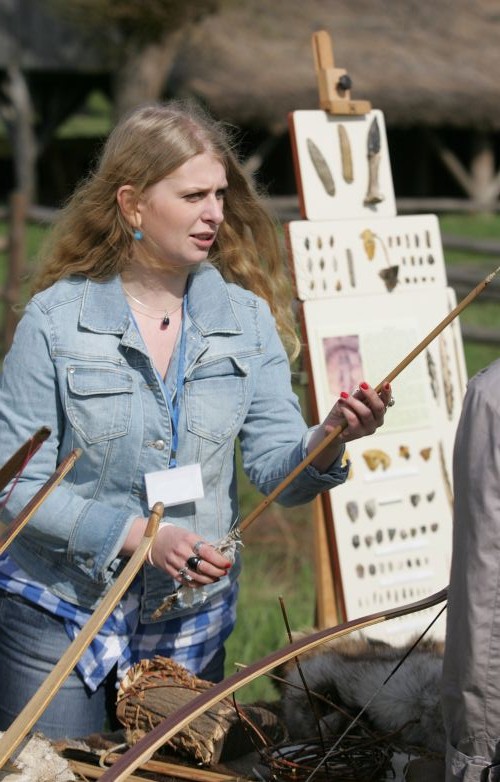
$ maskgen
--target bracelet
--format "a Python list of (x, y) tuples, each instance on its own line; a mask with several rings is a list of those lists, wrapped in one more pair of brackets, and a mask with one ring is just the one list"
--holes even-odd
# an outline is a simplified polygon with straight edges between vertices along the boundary
[[(153, 540), (153, 543), (149, 549), (147, 555), (146, 560), (152, 567), (156, 567), (156, 566), (153, 561), (152, 556), (152, 550), (154, 542)], [(163, 527), (168, 526), (173, 526), (171, 522), (165, 521), (161, 521), (159, 524), (158, 529), (158, 533)]]

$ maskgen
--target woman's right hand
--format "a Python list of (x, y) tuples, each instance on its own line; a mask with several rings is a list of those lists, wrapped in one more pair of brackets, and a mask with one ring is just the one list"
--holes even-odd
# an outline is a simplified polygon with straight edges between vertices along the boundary
[(152, 546), (150, 561), (154, 566), (164, 571), (182, 584), (196, 587), (212, 583), (227, 575), (232, 563), (223, 555), (218, 552), (212, 545), (205, 541), (197, 534), (171, 524), (166, 524), (159, 529)]
[[(161, 525), (155, 537), (149, 553), (148, 561), (155, 567), (167, 573), (174, 579), (184, 585), (197, 587), (215, 582), (227, 575), (232, 563), (215, 549), (213, 545), (205, 541), (197, 534), (169, 523)], [(130, 556), (138, 545), (147, 524), (147, 520), (143, 518), (136, 518), (120, 552), (123, 556)]]

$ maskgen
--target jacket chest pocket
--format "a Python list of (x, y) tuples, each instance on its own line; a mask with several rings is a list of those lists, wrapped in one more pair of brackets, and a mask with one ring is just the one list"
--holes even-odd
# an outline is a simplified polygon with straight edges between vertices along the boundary
[(234, 359), (225, 358), (196, 367), (185, 383), (184, 394), (188, 429), (193, 433), (217, 443), (223, 442), (234, 433), (242, 418), (247, 390), (247, 370)]
[(129, 373), (96, 365), (97, 366), (69, 366), (67, 373), (66, 412), (73, 427), (87, 443), (95, 443), (126, 435), (130, 428), (133, 379)]

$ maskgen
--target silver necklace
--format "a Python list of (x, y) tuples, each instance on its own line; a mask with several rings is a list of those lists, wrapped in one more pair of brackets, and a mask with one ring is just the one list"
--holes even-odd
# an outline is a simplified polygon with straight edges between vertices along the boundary
[[(161, 319), (162, 325), (166, 327), (170, 324), (170, 316), (176, 313), (182, 306), (182, 300), (181, 303), (173, 310), (169, 313), (167, 310), (163, 310), (163, 316)], [(124, 291), (127, 296), (138, 304), (145, 309), (155, 312), (154, 308), (151, 307), (142, 302), (133, 295), (122, 283), (122, 287)], [(141, 313), (149, 317), (154, 319), (158, 319), (158, 316), (147, 315), (147, 313)], [(156, 310), (158, 312), (162, 310), (160, 310)]]

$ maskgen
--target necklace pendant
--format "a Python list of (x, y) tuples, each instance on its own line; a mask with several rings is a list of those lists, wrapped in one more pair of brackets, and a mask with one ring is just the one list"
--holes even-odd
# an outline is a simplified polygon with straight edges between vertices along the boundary
[(165, 315), (162, 320), (162, 326), (166, 327), (169, 325), (170, 321), (168, 314), (165, 314)]

